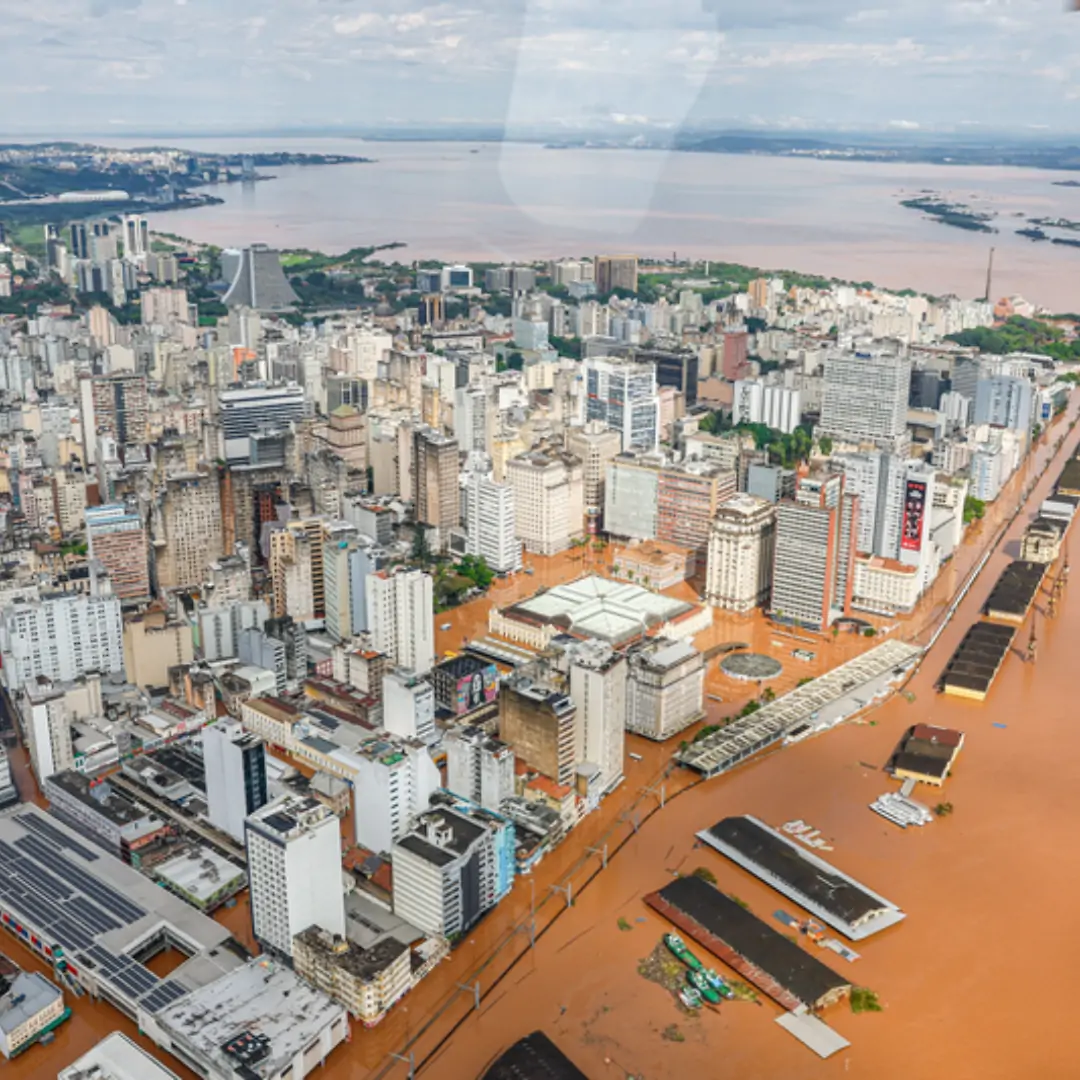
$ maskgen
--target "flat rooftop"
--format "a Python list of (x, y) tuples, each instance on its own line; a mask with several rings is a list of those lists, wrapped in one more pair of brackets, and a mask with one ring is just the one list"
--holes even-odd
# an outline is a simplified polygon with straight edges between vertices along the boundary
[(45, 977), (35, 972), (19, 972), (12, 981), (8, 992), (0, 1001), (0, 1030), (8, 1035), (32, 1019), (62, 996), (62, 991)]
[(1011, 563), (1001, 574), (984, 607), (984, 612), (990, 616), (1014, 620), (1023, 620), (1039, 589), (1047, 569), (1046, 564), (1020, 560)]
[(483, 1075), (481, 1080), (588, 1080), (585, 1074), (578, 1069), (542, 1031), (536, 1031), (519, 1040), (503, 1053)]
[(906, 916), (898, 907), (750, 815), (725, 818), (710, 828), (697, 833), (699, 839), (853, 940), (860, 940), (899, 922)]
[[(79, 980), (90, 986), (106, 988), (113, 1002), (134, 1018), (140, 1011), (153, 1013), (167, 1003), (237, 967), (242, 961), (231, 945), (230, 931), (111, 855), (86, 844), (75, 832), (30, 804), (0, 814), (0, 909), (54, 950), (60, 946)], [(163, 981), (130, 955), (164, 930), (191, 956)]]
[(177, 1074), (163, 1065), (155, 1058), (121, 1032), (113, 1032), (58, 1074), (57, 1080), (179, 1080)]
[(709, 883), (691, 875), (676, 880), (645, 898), (647, 904), (659, 912), (785, 1007), (793, 1010), (801, 1006), (815, 1009), (850, 990), (850, 982)]
[(211, 1062), (221, 1075), (233, 1075), (237, 1062), (226, 1053), (224, 1046), (245, 1032), (269, 1037), (269, 1054), (252, 1068), (252, 1077), (276, 1076), (312, 1043), (324, 1029), (345, 1015), (344, 1008), (297, 976), (286, 966), (267, 957), (259, 957), (164, 1009), (157, 1016), (157, 1023), (167, 1033)]
[(947, 664), (941, 678), (941, 685), (945, 691), (985, 698), (1007, 654), (1016, 633), (1016, 627), (986, 622), (978, 622), (969, 629)]
[(200, 902), (206, 902), (231, 883), (242, 882), (246, 876), (246, 870), (224, 858), (208, 847), (200, 846), (189, 850), (167, 861), (154, 866), (154, 873), (160, 878)]

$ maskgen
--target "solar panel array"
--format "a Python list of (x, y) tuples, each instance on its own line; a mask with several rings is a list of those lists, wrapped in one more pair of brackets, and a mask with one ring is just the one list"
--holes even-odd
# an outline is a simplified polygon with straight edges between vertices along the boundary
[(127, 956), (117, 955), (96, 941), (98, 937), (136, 922), (146, 914), (145, 910), (68, 859), (61, 850), (66, 849), (93, 863), (99, 856), (71, 840), (53, 826), (28, 813), (14, 817), (29, 830), (10, 844), (0, 840), (0, 902), (13, 914), (22, 915), (48, 939), (61, 946), (84, 967), (93, 970), (96, 978), (153, 1014), (189, 992), (175, 980), (162, 981), (141, 964)]

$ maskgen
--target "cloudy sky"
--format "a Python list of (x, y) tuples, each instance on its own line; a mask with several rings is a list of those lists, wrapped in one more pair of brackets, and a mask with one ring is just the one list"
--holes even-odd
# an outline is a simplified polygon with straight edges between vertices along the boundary
[(431, 4), (406, 0), (5, 0), (0, 24), (0, 132), (56, 134), (253, 131), (312, 125), (361, 129), (405, 122), (528, 125), (540, 123), (576, 128), (599, 124), (831, 126), (912, 130), (938, 126), (969, 130), (1080, 131), (1080, 13), (1066, 13), (1069, 0), (905, 0), (885, 8), (875, 0), (460, 0)]

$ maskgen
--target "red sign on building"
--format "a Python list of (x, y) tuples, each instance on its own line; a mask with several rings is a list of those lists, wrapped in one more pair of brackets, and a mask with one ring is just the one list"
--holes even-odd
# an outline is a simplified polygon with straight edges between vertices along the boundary
[(925, 482), (908, 480), (905, 493), (901, 545), (902, 550), (919, 552), (922, 545), (923, 527), (926, 510), (926, 500), (927, 486)]

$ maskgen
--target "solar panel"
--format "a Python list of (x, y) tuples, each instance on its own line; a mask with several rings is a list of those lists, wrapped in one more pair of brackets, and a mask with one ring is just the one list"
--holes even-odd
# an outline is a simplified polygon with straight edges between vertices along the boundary
[(142, 965), (132, 961), (128, 967), (123, 970), (121, 974), (136, 985), (139, 989), (139, 993), (143, 993), (153, 989), (158, 985), (159, 981), (157, 977)]
[(55, 939), (67, 949), (72, 950), (85, 950), (92, 946), (93, 942), (91, 937), (80, 928), (74, 925), (70, 919), (62, 918), (55, 918), (50, 925), (50, 932)]
[(58, 846), (73, 852), (85, 860), (92, 862), (98, 859), (98, 854), (68, 837), (61, 831), (39, 817), (29, 813), (15, 815), (15, 819), (28, 829), (51, 841)]
[(94, 905), (84, 898), (76, 897), (65, 902), (64, 909), (96, 934), (102, 934), (118, 928), (122, 925), (111, 917), (105, 914)]
[(140, 1007), (148, 1012), (156, 1013), (188, 993), (187, 989), (179, 984), (171, 981), (166, 981), (140, 1001)]

